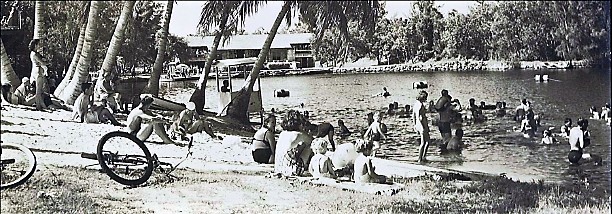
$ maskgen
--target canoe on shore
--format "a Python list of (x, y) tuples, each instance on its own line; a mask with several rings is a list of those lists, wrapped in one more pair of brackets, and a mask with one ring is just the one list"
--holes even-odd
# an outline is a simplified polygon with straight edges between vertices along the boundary
[(185, 104), (172, 101), (154, 96), (150, 94), (141, 94), (140, 96), (141, 100), (145, 96), (149, 96), (153, 97), (154, 100), (151, 109), (157, 110), (168, 111), (181, 111), (185, 109)]

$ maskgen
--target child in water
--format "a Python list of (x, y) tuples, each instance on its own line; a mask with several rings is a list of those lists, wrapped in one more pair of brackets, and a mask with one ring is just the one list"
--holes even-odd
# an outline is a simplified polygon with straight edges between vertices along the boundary
[(366, 131), (363, 136), (363, 139), (367, 140), (369, 142), (373, 142), (372, 156), (375, 156), (376, 152), (380, 149), (381, 146), (380, 141), (386, 139), (385, 133), (386, 133), (385, 127), (383, 123), (382, 122), (382, 115), (379, 111), (375, 112), (373, 116), (374, 122), (372, 122)]
[(338, 178), (334, 171), (333, 165), (331, 159), (324, 154), (327, 152), (328, 141), (323, 138), (317, 138), (312, 141), (311, 146), (312, 151), (316, 153), (311, 159), (308, 169), (312, 176), (316, 178), (324, 178), (322, 177), (331, 178)]
[(548, 145), (553, 144), (557, 144), (558, 142), (558, 140), (552, 136), (550, 130), (544, 130), (543, 135), (541, 142), (542, 144), (546, 144)]

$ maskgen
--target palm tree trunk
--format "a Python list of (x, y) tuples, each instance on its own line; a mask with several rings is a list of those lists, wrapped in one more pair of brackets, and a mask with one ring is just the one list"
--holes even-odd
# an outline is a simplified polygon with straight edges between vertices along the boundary
[(205, 66), (204, 73), (200, 75), (197, 86), (195, 90), (192, 94), (189, 101), (195, 103), (197, 113), (201, 115), (203, 111), (205, 103), (205, 90), (208, 77), (214, 60), (217, 54), (217, 50), (226, 27), (227, 21), (229, 17), (229, 13), (228, 7), (224, 7), (222, 19), (219, 24), (219, 28), (215, 35), (212, 47), (207, 59)]
[(55, 97), (59, 97), (63, 96), (63, 94), (64, 90), (72, 78), (75, 72), (74, 72), (77, 64), (79, 60), (83, 45), (86, 29), (86, 23), (83, 23), (80, 29), (80, 33), (78, 39), (77, 46), (76, 46), (74, 55), (67, 71), (64, 77), (60, 83), (57, 87), (54, 93)]
[(66, 88), (67, 92), (64, 92), (64, 96), (60, 97), (66, 104), (70, 105), (74, 104), (75, 100), (81, 92), (80, 87), (81, 83), (83, 83), (87, 80), (89, 73), (89, 67), (91, 60), (92, 48), (92, 44), (96, 36), (97, 36), (96, 27), (98, 21), (97, 19), (99, 12), (100, 1), (91, 1), (87, 24), (86, 30), (85, 37), (80, 57), (76, 68), (74, 76)]
[(271, 45), (279, 27), (287, 13), (291, 7), (291, 3), (286, 0), (274, 23), (260, 52), (257, 60), (254, 67), (245, 81), (245, 83), (236, 97), (228, 104), (226, 116), (237, 120), (244, 123), (250, 123), (247, 113), (251, 95), (254, 85), (258, 78), (260, 71), (263, 67), (263, 65), (269, 53)]
[[(101, 69), (98, 75), (98, 79), (101, 80), (105, 77), (110, 77), (110, 75), (103, 75), (106, 73), (111, 73), (116, 69), (113, 69), (116, 63), (117, 56), (121, 47), (124, 42), (125, 30), (127, 29), (128, 19), (132, 16), (133, 8), (134, 10), (135, 1), (125, 1), (122, 10), (120, 17), (117, 22), (117, 24), (112, 38), (110, 42), (109, 48), (106, 53)], [(94, 93), (96, 93), (93, 97), (99, 97), (99, 91), (95, 89)], [(96, 81), (96, 88), (103, 82), (99, 81)], [(106, 80), (107, 81), (111, 81), (110, 79)]]
[[(30, 80), (36, 80), (36, 86), (35, 97), (36, 109), (39, 110), (45, 109), (46, 107), (42, 96), (45, 91), (44, 88), (46, 80), (44, 76), (44, 72), (42, 67), (36, 66), (35, 67), (33, 62), (31, 75)], [(44, 6), (42, 1), (36, 1), (35, 6), (35, 13), (34, 32), (33, 39), (41, 39), (42, 35), (43, 21), (42, 22), (43, 6)], [(41, 45), (39, 41), (39, 45)]]
[(1, 80), (2, 84), (8, 83), (12, 86), (10, 90), (13, 90), (19, 86), (21, 82), (13, 69), (7, 53), (4, 46), (2, 41), (0, 39), (0, 45), (1, 51), (0, 49), (1, 65)]
[(171, 19), (172, 11), (174, 0), (169, 0), (166, 7), (165, 16), (163, 22), (163, 27), (159, 30), (161, 30), (158, 40), (158, 50), (155, 62), (152, 71), (147, 87), (146, 91), (155, 96), (157, 96), (159, 92), (159, 83), (166, 50), (167, 38), (169, 26), (169, 23)]

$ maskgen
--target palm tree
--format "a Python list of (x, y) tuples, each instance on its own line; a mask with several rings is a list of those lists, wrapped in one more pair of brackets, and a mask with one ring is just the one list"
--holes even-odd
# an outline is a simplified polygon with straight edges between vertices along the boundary
[(257, 12), (258, 7), (266, 1), (207, 1), (203, 6), (200, 20), (198, 25), (201, 31), (209, 32), (211, 27), (217, 25), (218, 27), (215, 33), (215, 37), (205, 65), (204, 73), (201, 74), (195, 90), (190, 97), (190, 101), (195, 103), (197, 113), (202, 115), (205, 102), (205, 90), (208, 77), (214, 60), (217, 54), (217, 50), (223, 37), (224, 44), (229, 38), (238, 28), (237, 24), (244, 25), (245, 18)]
[(11, 65), (11, 63), (8, 56), (2, 41), (0, 39), (0, 43), (1, 71), (1, 80), (2, 84), (8, 83), (12, 86), (12, 90), (19, 86), (20, 82), (21, 83)]
[(235, 98), (227, 106), (227, 116), (243, 123), (249, 123), (249, 119), (247, 115), (248, 108), (253, 87), (259, 75), (260, 71), (263, 67), (263, 65), (268, 56), (272, 42), (280, 25), (285, 17), (287, 20), (287, 24), (290, 25), (291, 19), (290, 8), (297, 3), (294, 1), (285, 1), (280, 12), (279, 12), (259, 54), (256, 62), (248, 77), (246, 78), (245, 83)]
[[(128, 19), (132, 16), (132, 13), (134, 9), (135, 1), (126, 1), (123, 3), (123, 7), (110, 43), (109, 49), (107, 50), (106, 55), (103, 62), (102, 67), (98, 75), (98, 79), (101, 80), (106, 77), (108, 77), (111, 75), (103, 75), (112, 72), (114, 67), (116, 63), (117, 56), (121, 47), (124, 42), (125, 31), (127, 28)], [(103, 83), (100, 81), (96, 81), (96, 86)], [(95, 93), (99, 93), (99, 91), (95, 89)], [(104, 81), (111, 81), (109, 79)]]
[(255, 65), (247, 78), (245, 83), (236, 97), (228, 104), (227, 111), (227, 116), (243, 123), (248, 123), (249, 121), (247, 114), (252, 89), (257, 79), (265, 61), (269, 53), (271, 44), (281, 23), (283, 18), (286, 18), (287, 24), (290, 25), (291, 17), (291, 7), (296, 5), (301, 7), (305, 4), (309, 4), (319, 9), (313, 10), (312, 14), (316, 14), (317, 19), (323, 23), (319, 27), (317, 39), (322, 38), (323, 31), (329, 27), (333, 23), (338, 22), (345, 37), (348, 37), (347, 24), (347, 19), (346, 14), (352, 13), (356, 13), (358, 18), (361, 22), (373, 27), (375, 22), (377, 11), (379, 6), (378, 1), (332, 1), (310, 2), (285, 1), (283, 6), (276, 19), (260, 52)]
[[(37, 110), (41, 110), (47, 108), (42, 97), (46, 80), (43, 75), (45, 74), (39, 70), (43, 68), (36, 67), (32, 67), (32, 70), (30, 78), (32, 80), (36, 80), (36, 84), (35, 101)], [(43, 19), (42, 21), (43, 7), (44, 6), (42, 1), (35, 1), (35, 13), (34, 32), (33, 39), (41, 39), (42, 37)]]
[(169, 25), (171, 18), (174, 0), (169, 0), (166, 5), (166, 9), (164, 18), (162, 22), (163, 26), (158, 33), (158, 39), (157, 50), (158, 50), (156, 58), (150, 78), (145, 90), (149, 93), (157, 96), (159, 92), (159, 82), (161, 74), (164, 61), (164, 57), (166, 54), (166, 48)]
[(78, 39), (74, 54), (68, 69), (66, 72), (64, 77), (60, 83), (56, 88), (54, 95), (57, 97), (62, 97), (64, 93), (66, 87), (74, 75), (76, 66), (78, 63), (84, 41), (86, 29), (87, 19), (86, 21), (89, 11), (89, 2), (80, 2), (80, 7), (82, 8), (81, 13), (79, 17), (79, 22), (80, 26)]
[(86, 31), (81, 53), (74, 75), (72, 79), (66, 88), (64, 94), (60, 97), (63, 101), (69, 105), (73, 104), (76, 98), (80, 93), (80, 85), (86, 81), (88, 77), (89, 73), (89, 66), (91, 61), (92, 45), (95, 37), (97, 36), (96, 27), (98, 20), (97, 20), (101, 3), (100, 1), (92, 1), (90, 5), (89, 13), (87, 21)]

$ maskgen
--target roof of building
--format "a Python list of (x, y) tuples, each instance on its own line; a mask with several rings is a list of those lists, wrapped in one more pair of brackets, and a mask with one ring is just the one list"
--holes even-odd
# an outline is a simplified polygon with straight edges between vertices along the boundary
[[(218, 49), (219, 50), (255, 49), (256, 50), (261, 49), (268, 35), (266, 34), (262, 34), (260, 35), (235, 35), (229, 38), (229, 40), (225, 45), (221, 44)], [(313, 34), (309, 33), (301, 33), (297, 34), (277, 34), (274, 39), (270, 48), (274, 49), (291, 48), (291, 44), (309, 44)], [(205, 46), (208, 47), (212, 46), (214, 40), (214, 36), (186, 36), (185, 39), (189, 47), (201, 47)]]

